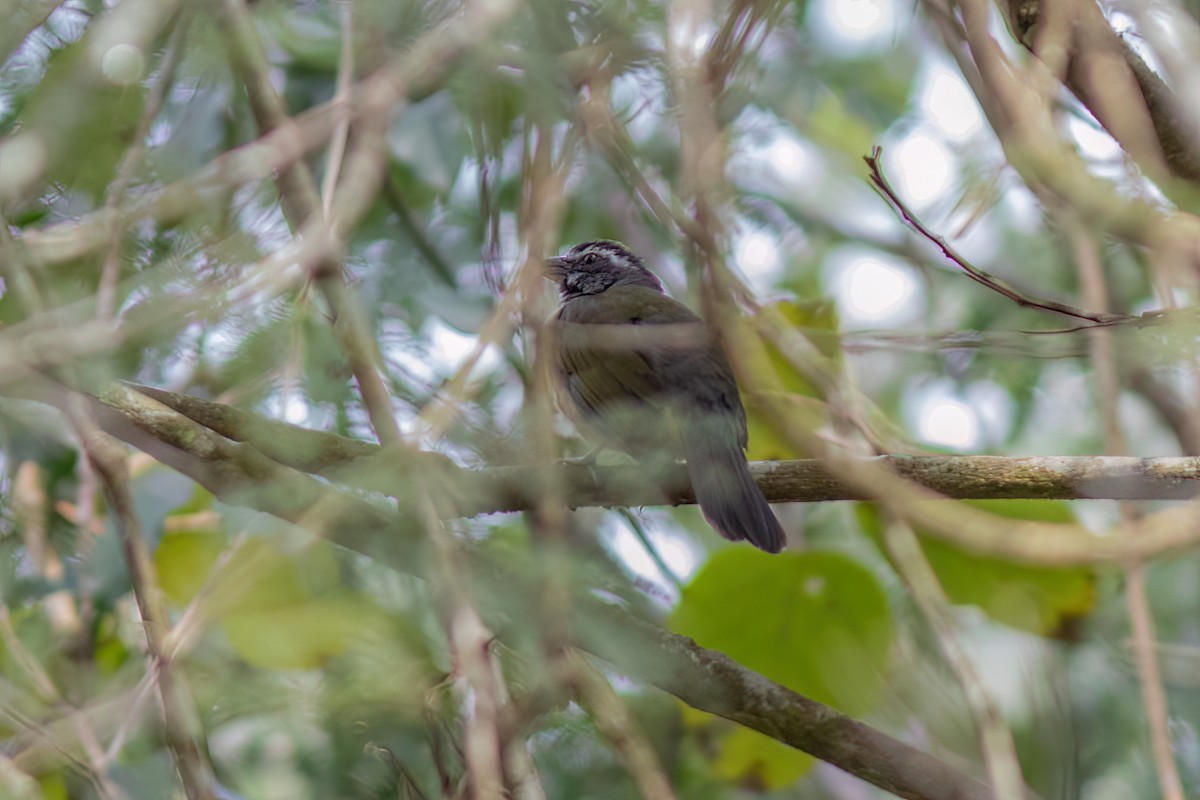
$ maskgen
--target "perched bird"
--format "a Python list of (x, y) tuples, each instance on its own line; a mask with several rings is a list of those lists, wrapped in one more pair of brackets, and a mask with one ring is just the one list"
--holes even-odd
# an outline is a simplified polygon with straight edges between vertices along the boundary
[(559, 321), (556, 360), (560, 375), (559, 405), (593, 443), (621, 450), (641, 460), (657, 457), (685, 458), (694, 494), (706, 518), (721, 535), (730, 540), (746, 540), (766, 552), (777, 553), (784, 547), (785, 534), (761, 491), (752, 479), (744, 453), (747, 443), (746, 416), (730, 364), (708, 327), (682, 303), (665, 295), (660, 281), (631, 250), (616, 242), (603, 240), (582, 243), (546, 262), (547, 276), (559, 285), (562, 302), (555, 318)]

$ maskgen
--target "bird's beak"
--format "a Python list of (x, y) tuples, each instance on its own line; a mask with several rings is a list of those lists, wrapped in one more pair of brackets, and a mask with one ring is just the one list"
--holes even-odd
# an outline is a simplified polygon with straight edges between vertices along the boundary
[(547, 259), (544, 263), (544, 272), (545, 276), (554, 282), (560, 284), (564, 281), (567, 273), (567, 263), (565, 259), (561, 257), (553, 257)]

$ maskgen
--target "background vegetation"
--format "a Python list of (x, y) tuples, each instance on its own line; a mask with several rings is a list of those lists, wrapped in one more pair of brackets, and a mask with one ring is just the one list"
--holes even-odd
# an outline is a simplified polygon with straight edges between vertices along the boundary
[[(1190, 4), (864, 0), (632, 0), (62, 1), (0, 0), (0, 493), (0, 796), (18, 798), (346, 798), (905, 797), (1182, 798), (1200, 793), (1199, 509), (1190, 501), (1200, 447), (1194, 317), (1200, 250), (1196, 103), (1200, 33)], [(619, 456), (590, 471), (555, 462), (586, 447), (554, 412), (541, 352), (554, 299), (539, 270), (542, 257), (594, 237), (623, 240), (722, 334), (751, 412), (751, 456), (761, 479), (791, 537), (777, 557), (721, 541), (696, 512), (678, 475), (663, 496)]]

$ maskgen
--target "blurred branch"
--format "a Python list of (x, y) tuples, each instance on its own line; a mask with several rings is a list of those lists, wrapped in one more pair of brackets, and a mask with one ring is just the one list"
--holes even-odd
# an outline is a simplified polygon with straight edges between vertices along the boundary
[(73, 416), (83, 448), (99, 474), (115, 518), (139, 613), (145, 634), (149, 659), (148, 669), (155, 676), (162, 712), (165, 737), (188, 800), (210, 800), (215, 797), (213, 773), (205, 757), (208, 748), (201, 743), (203, 734), (188, 685), (166, 655), (164, 645), (170, 622), (157, 579), (152, 556), (141, 531), (141, 526), (130, 489), (125, 451), (105, 433), (95, 427), (84, 410)]
[(152, 123), (157, 118), (174, 83), (177, 69), (183, 58), (187, 33), (192, 15), (185, 9), (176, 19), (158, 70), (158, 78), (149, 92), (130, 145), (125, 151), (117, 167), (115, 176), (106, 190), (104, 207), (111, 225), (100, 281), (96, 294), (97, 317), (108, 318), (113, 315), (116, 305), (116, 289), (120, 271), (121, 245), (126, 229), (121, 215), (116, 212), (144, 157), (147, 137)]
[(973, 265), (946, 242), (943, 237), (933, 232), (919, 220), (898, 195), (886, 177), (880, 159), (883, 150), (876, 146), (864, 160), (870, 171), (870, 180), (883, 197), (888, 201), (907, 224), (939, 248), (945, 256), (959, 267), (968, 277), (1023, 307), (1035, 308), (1060, 314), (1098, 324), (1107, 324), (1135, 319), (1131, 315), (1092, 312), (1054, 301), (1038, 299), (1019, 291), (1006, 282)]
[[(463, 515), (529, 510), (542, 486), (554, 479), (562, 480), (568, 506), (634, 506), (658, 503), (684, 504), (693, 502), (682, 465), (659, 476), (662, 488), (647, 485), (645, 473), (637, 466), (505, 466), (466, 470), (436, 452), (391, 454), (378, 445), (299, 427), (206, 400), (130, 383), (131, 387), (227, 438), (250, 445), (281, 464), (329, 477), (379, 474), (392, 462), (375, 491), (386, 491), (386, 483), (410, 469), (440, 468), (454, 471), (464, 487), (465, 503), (456, 510)], [(1167, 457), (1041, 456), (1037, 457), (885, 455), (860, 461), (885, 466), (899, 476), (954, 499), (1113, 499), (1186, 500), (1200, 496), (1200, 457)], [(750, 470), (771, 502), (810, 502), (871, 499), (870, 494), (838, 480), (817, 458), (800, 460), (753, 462)], [(395, 462), (414, 459), (424, 467)]]
[[(744, 64), (752, 50), (751, 44), (760, 30), (765, 30), (777, 22), (784, 3), (779, 0), (734, 0), (721, 26), (713, 38), (706, 60), (708, 72), (707, 78), (718, 91), (723, 90), (738, 67)], [(757, 38), (760, 45), (763, 37)]]
[(1080, 155), (1062, 138), (1053, 113), (1060, 83), (1041, 61), (1017, 64), (1008, 58), (989, 30), (991, 5), (983, 0), (923, 0), (923, 6), (939, 29), (997, 135), (1010, 164), (1047, 207), (1069, 206), (1090, 224), (1128, 242), (1146, 247), (1164, 267), (1189, 276), (1199, 261), (1200, 221), (1188, 214), (1166, 210), (1154, 202), (1121, 193), (1113, 183), (1091, 173)]
[(418, 420), (423, 436), (439, 437), (459, 416), (463, 403), (474, 394), (470, 379), (477, 364), (489, 347), (502, 347), (502, 342), (510, 338), (520, 316), (528, 316), (526, 309), (531, 299), (543, 296), (545, 287), (543, 259), (553, 244), (552, 239), (565, 206), (562, 200), (567, 180), (574, 165), (574, 156), (580, 139), (570, 131), (559, 148), (558, 163), (552, 163), (550, 141), (542, 132), (539, 148), (542, 159), (539, 169), (527, 179), (527, 206), (523, 209), (522, 232), (525, 243), (524, 257), (518, 266), (513, 280), (489, 316), (480, 327), (473, 347), (434, 398), (421, 409)]
[(326, 167), (321, 189), (322, 211), (327, 221), (333, 217), (333, 203), (349, 135), (351, 116), (349, 105), (349, 96), (354, 74), (353, 0), (342, 0), (338, 3), (340, 30), (340, 52), (335, 95), (333, 100), (337, 117), (327, 154)]
[(610, 741), (622, 758), (642, 797), (648, 800), (675, 800), (676, 795), (656, 755), (653, 745), (642, 730), (628, 707), (616, 693), (606, 677), (597, 670), (575, 651), (565, 650), (559, 658), (561, 669), (565, 673), (564, 681), (574, 689), (578, 701), (592, 717), (601, 733)]
[[(1153, 620), (1148, 601), (1145, 566), (1141, 561), (1132, 561), (1124, 566), (1127, 583), (1125, 598), (1133, 632), (1135, 662), (1150, 731), (1153, 755), (1164, 800), (1183, 800), (1184, 792), (1172, 750), (1167, 703), (1154, 647), (1155, 637)], [(1089, 332), (1097, 403), (1101, 413), (1106, 453), (1122, 456), (1128, 452), (1128, 445), (1121, 423), (1118, 405), (1121, 390), (1117, 356), (1110, 329), (1097, 328)], [(1085, 301), (1102, 309), (1107, 302), (1108, 288), (1098, 248), (1090, 231), (1067, 212), (1060, 211), (1059, 215), (1071, 241)], [(1127, 500), (1119, 503), (1119, 512), (1126, 529), (1132, 529), (1142, 512)]]
[[(582, 590), (572, 596), (569, 629), (578, 646), (610, 662), (618, 671), (661, 688), (694, 707), (740, 723), (807, 752), (900, 797), (927, 800), (983, 800), (989, 796), (986, 786), (916, 749), (769, 680), (719, 653), (637, 619)], [(101, 398), (85, 399), (100, 426), (193, 479), (226, 502), (254, 508), (308, 528), (313, 533), (406, 572), (419, 574), (417, 552), (423, 526), (408, 517), (344, 492), (272, 461), (248, 446), (232, 443), (202, 426), (129, 389), (115, 387)], [(488, 600), (475, 603), (487, 624), (504, 631), (512, 618), (536, 618), (543, 596), (541, 581), (515, 568), (532, 569), (532, 564), (505, 567), (463, 547), (464, 584)]]
[(447, 605), (447, 639), (457, 672), (462, 676), (466, 689), (463, 694), (471, 698), (464, 725), (464, 748), (472, 799), (487, 800), (504, 797), (507, 793), (503, 764), (505, 746), (500, 731), (501, 706), (498, 670), (492, 668), (490, 646), (493, 635), (469, 600), (462, 584), (464, 573), (454, 559), (444, 557), (449, 548), (442, 548), (442, 543), (450, 539), (437, 530), (427, 532), (433, 547), (442, 549), (439, 567), (435, 572), (434, 582)]
[[(339, 119), (337, 101), (333, 99), (291, 117), (283, 116), (281, 124), (261, 134), (258, 139), (223, 153), (185, 178), (131, 198), (118, 212), (126, 224), (144, 217), (167, 223), (175, 223), (206, 203), (214, 191), (274, 177), (328, 141)], [(384, 105), (393, 105), (409, 97), (416, 99), (426, 96), (454, 63), (464, 53), (498, 21), (497, 16), (511, 10), (509, 3), (485, 7), (482, 13), (466, 19), (455, 18), (427, 32), (413, 47), (352, 87), (349, 103), (352, 122)], [(71, 261), (105, 245), (113, 213), (103, 209), (65, 223), (22, 229), (20, 240), (37, 265)], [(260, 112), (270, 113), (264, 106)]]
[[(381, 443), (398, 445), (402, 438), (391, 404), (390, 395), (377, 368), (378, 352), (357, 302), (347, 290), (340, 255), (348, 226), (338, 230), (322, 210), (315, 179), (304, 162), (298, 160), (282, 170), (276, 179), (285, 215), (296, 233), (319, 219), (326, 223), (331, 247), (327, 259), (315, 265), (309, 276), (319, 287), (334, 317), (333, 329), (346, 356), (372, 426)], [(288, 115), (282, 99), (271, 84), (265, 51), (243, 0), (226, 0), (218, 20), (229, 42), (229, 51), (235, 72), (245, 86), (258, 127), (264, 133), (295, 124)], [(344, 134), (351, 122), (345, 106), (345, 90), (340, 88), (335, 99), (334, 151), (339, 130)], [(403, 95), (396, 93), (390, 100), (398, 104)], [(337, 165), (331, 163), (328, 168), (336, 172), (340, 167), (340, 159)]]
[(4, 62), (25, 40), (31, 33), (43, 24), (55, 10), (63, 4), (65, 0), (43, 0), (39, 3), (26, 0), (1, 0), (0, 5), (0, 19), (4, 19), (4, 25), (0, 27), (0, 63)]
[(1015, 799), (1025, 796), (1025, 785), (1011, 732), (963, 643), (960, 628), (950, 609), (949, 601), (912, 528), (902, 521), (890, 520), (885, 529), (884, 542), (897, 570), (925, 619), (934, 632), (944, 657), (958, 680), (967, 704), (975, 718), (981, 749), (995, 799)]
[(1159, 378), (1149, 369), (1143, 365), (1134, 366), (1129, 377), (1131, 388), (1147, 400), (1175, 435), (1179, 443), (1181, 451), (1186, 455), (1200, 455), (1200, 415), (1197, 415), (1194, 401), (1189, 403), (1171, 386)]
[(1016, 39), (1064, 80), (1066, 86), (1152, 178), (1161, 180), (1167, 170), (1186, 180), (1200, 183), (1200, 151), (1195, 130), (1170, 88), (1114, 30), (1100, 7), (1092, 0), (1009, 0), (1003, 7)]

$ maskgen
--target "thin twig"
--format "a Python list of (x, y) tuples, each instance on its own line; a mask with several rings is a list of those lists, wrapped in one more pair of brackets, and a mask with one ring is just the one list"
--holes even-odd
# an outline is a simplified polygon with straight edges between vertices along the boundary
[(944, 657), (957, 678), (977, 726), (981, 751), (995, 800), (1019, 800), (1024, 797), (1024, 782), (1011, 731), (964, 647), (959, 626), (951, 613), (948, 600), (911, 527), (899, 520), (891, 520), (885, 530), (885, 543), (897, 570), (917, 605), (935, 633)]
[[(1132, 624), (1134, 657), (1151, 735), (1152, 749), (1164, 800), (1184, 800), (1181, 778), (1172, 752), (1167, 704), (1158, 663), (1153, 620), (1148, 604), (1144, 563), (1133, 559), (1126, 566), (1126, 603)], [(1129, 451), (1120, 421), (1118, 407), (1120, 392), (1116, 355), (1110, 330), (1099, 328), (1091, 332), (1092, 360), (1095, 377), (1097, 402), (1101, 411), (1106, 452), (1122, 457)], [(1090, 232), (1078, 221), (1068, 217), (1066, 226), (1075, 254), (1075, 260), (1084, 296), (1088, 303), (1102, 308), (1107, 302), (1107, 288), (1098, 250)], [(1141, 515), (1139, 510), (1126, 501), (1118, 506), (1123, 525), (1130, 532)]]
[(565, 682), (572, 687), (581, 705), (588, 711), (600, 731), (618, 752), (643, 798), (647, 800), (674, 800), (676, 795), (658, 759), (652, 742), (648, 739), (625, 703), (616, 693), (606, 678), (587, 662), (578, 652), (568, 649), (561, 654), (560, 660)]
[(629, 508), (621, 508), (620, 512), (661, 574), (679, 591), (683, 588), (683, 580), (670, 568), (649, 538), (644, 526), (635, 514)]
[(387, 175), (383, 177), (382, 190), (383, 195), (395, 214), (400, 225), (417, 251), (423, 257), (435, 276), (448, 287), (455, 288), (457, 284), (454, 269), (421, 228), (391, 175)]
[(332, 206), (348, 138), (351, 119), (349, 99), (354, 70), (353, 0), (338, 0), (341, 31), (341, 45), (334, 101), (336, 121), (330, 142), (321, 192), (323, 215), (328, 222), (332, 217)]
[(190, 800), (211, 800), (214, 796), (212, 771), (205, 757), (206, 747), (201, 744), (203, 735), (187, 683), (165, 656), (164, 640), (169, 628), (169, 620), (149, 550), (144, 540), (130, 489), (126, 460), (119, 445), (92, 425), (85, 412), (81, 412), (73, 417), (85, 451), (95, 465), (103, 483), (116, 521), (147, 642), (150, 672), (156, 676), (168, 748), (172, 753), (185, 793)]
[(96, 293), (96, 316), (103, 319), (111, 318), (115, 310), (117, 284), (121, 259), (121, 243), (126, 230), (126, 221), (117, 212), (142, 160), (150, 127), (161, 111), (174, 82), (177, 69), (183, 58), (187, 33), (192, 17), (190, 12), (184, 9), (176, 21), (159, 68), (158, 78), (147, 96), (144, 109), (132, 138), (132, 143), (122, 156), (113, 180), (106, 189), (105, 207), (110, 224), (108, 245), (105, 253), (101, 277)]
[(875, 187), (907, 224), (939, 248), (946, 257), (963, 271), (968, 277), (1023, 307), (1040, 309), (1098, 324), (1108, 324), (1136, 319), (1132, 315), (1094, 312), (1081, 309), (1060, 302), (1035, 298), (1020, 291), (1006, 282), (975, 266), (948, 244), (944, 238), (930, 230), (907, 206), (888, 181), (881, 165), (882, 148), (876, 146), (864, 160), (870, 170), (869, 177)]

